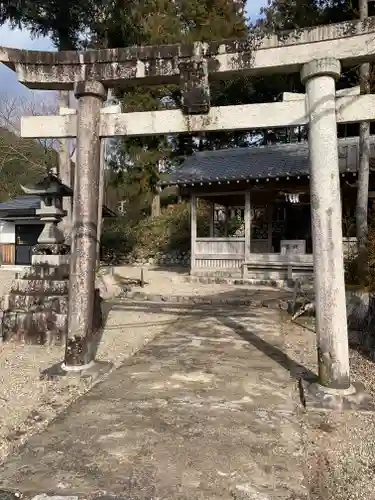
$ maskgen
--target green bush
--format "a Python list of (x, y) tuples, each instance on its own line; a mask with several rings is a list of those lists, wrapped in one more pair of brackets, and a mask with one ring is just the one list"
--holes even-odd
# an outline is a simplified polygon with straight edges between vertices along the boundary
[(151, 257), (160, 252), (167, 252), (175, 249), (188, 250), (190, 247), (190, 207), (184, 203), (177, 205), (171, 205), (163, 209), (160, 216), (153, 218), (149, 217), (140, 222), (136, 228), (136, 236), (137, 244), (135, 250), (140, 254)]
[(108, 263), (116, 263), (118, 262), (131, 252), (135, 244), (135, 237), (132, 225), (129, 220), (123, 217), (119, 217), (113, 220), (105, 222), (101, 238), (101, 260)]
[[(177, 250), (184, 252), (190, 250), (191, 237), (190, 224), (190, 203), (180, 203), (163, 208), (159, 217), (147, 217), (133, 224), (129, 218), (121, 217), (106, 225), (103, 231), (101, 243), (101, 252), (102, 260), (109, 263), (119, 262), (128, 255), (137, 259), (154, 257), (158, 254), (165, 254), (172, 253)], [(209, 220), (205, 203), (201, 203), (198, 207), (197, 216), (199, 227), (205, 229)]]
[(375, 292), (375, 228), (372, 224), (369, 226), (367, 247), (368, 267), (368, 271), (365, 277), (360, 267), (361, 263), (356, 252), (346, 258), (344, 263), (345, 265), (345, 281), (346, 285), (361, 287), (370, 291)]

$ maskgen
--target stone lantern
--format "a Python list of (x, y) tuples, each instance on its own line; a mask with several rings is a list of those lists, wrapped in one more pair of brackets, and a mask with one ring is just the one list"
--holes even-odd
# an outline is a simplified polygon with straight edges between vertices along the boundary
[(11, 341), (41, 345), (48, 344), (62, 344), (67, 336), (69, 260), (70, 246), (64, 243), (64, 236), (58, 225), (66, 214), (63, 208), (63, 196), (72, 196), (72, 190), (60, 182), (55, 175), (49, 172), (44, 179), (33, 187), (27, 187), (21, 186), (26, 195), (39, 196), (41, 201), (40, 207), (36, 212), (44, 226), (33, 251), (31, 268), (21, 275), (17, 276), (8, 295), (4, 296), (2, 317), (0, 317), (0, 336), (3, 341)]
[(38, 239), (38, 244), (33, 248), (32, 265), (43, 264), (53, 266), (68, 266), (70, 249), (69, 245), (65, 244), (65, 238), (58, 226), (64, 216), (66, 216), (66, 212), (63, 208), (63, 198), (67, 196), (72, 196), (72, 190), (61, 182), (54, 174), (48, 173), (44, 179), (32, 187), (21, 186), (26, 195), (38, 195), (41, 199), (41, 204), (40, 208), (36, 210), (36, 214), (45, 225)]

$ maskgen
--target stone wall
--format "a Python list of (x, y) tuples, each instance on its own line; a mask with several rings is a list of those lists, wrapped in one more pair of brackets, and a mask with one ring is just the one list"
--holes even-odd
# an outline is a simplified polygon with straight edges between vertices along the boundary
[(347, 313), (350, 343), (353, 348), (358, 348), (368, 357), (375, 360), (375, 338), (374, 334), (375, 324), (375, 294), (364, 290), (352, 288), (346, 290)]
[(365, 331), (373, 333), (375, 324), (375, 293), (353, 287), (346, 289), (346, 299), (348, 322), (349, 327), (356, 330)]
[(149, 255), (135, 255), (131, 254), (125, 257), (123, 261), (124, 264), (141, 265), (154, 265), (170, 267), (171, 266), (177, 266), (190, 267), (190, 251), (183, 251), (175, 250), (167, 253), (159, 252), (151, 256)]

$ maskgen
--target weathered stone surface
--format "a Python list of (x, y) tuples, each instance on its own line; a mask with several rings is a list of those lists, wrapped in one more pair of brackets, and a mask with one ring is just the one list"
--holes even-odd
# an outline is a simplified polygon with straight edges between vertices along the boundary
[(78, 500), (78, 497), (76, 496), (72, 496), (56, 495), (50, 496), (46, 494), (39, 494), (32, 498), (32, 500)]
[[(212, 299), (208, 297), (204, 297), (183, 295), (175, 295), (153, 294), (136, 291), (134, 292), (129, 291), (125, 295), (126, 297), (131, 299), (138, 300), (156, 302), (178, 303), (181, 302), (195, 304), (210, 304), (215, 303), (220, 304), (227, 303), (227, 300), (216, 299)], [(240, 303), (244, 302), (243, 301), (232, 299), (232, 302)]]
[(151, 256), (146, 254), (142, 255), (137, 254), (137, 255), (132, 254), (126, 255), (123, 259), (119, 259), (125, 264), (142, 265), (151, 265), (166, 266), (168, 267), (173, 266), (177, 266), (190, 267), (190, 251), (184, 251), (176, 250), (167, 253), (159, 252), (156, 253)]
[(32, 280), (33, 279), (65, 280), (69, 278), (69, 270), (66, 265), (58, 266), (52, 266), (47, 263), (36, 263), (38, 264), (33, 264), (31, 268), (27, 270), (22, 274), (18, 276), (19, 278)]
[(193, 308), (182, 318), (75, 403), (44, 432), (31, 438), (20, 454), (9, 458), (0, 474), (0, 487), (16, 486), (31, 495), (46, 491), (50, 494), (76, 495), (80, 498), (93, 498), (96, 492), (106, 492), (107, 497), (140, 500), (154, 498), (188, 500), (232, 500), (245, 492), (258, 493), (256, 498), (307, 499), (303, 478), (303, 455), (299, 421), (295, 411), (294, 386), (282, 348), (281, 322), (278, 312), (267, 309), (246, 311), (240, 314), (232, 309), (212, 310), (211, 315)]
[(104, 269), (97, 275), (96, 282), (96, 286), (99, 290), (101, 297), (105, 300), (118, 296), (124, 291), (116, 279), (110, 271)]
[(210, 106), (210, 90), (208, 78), (208, 68), (207, 61), (201, 56), (196, 56), (191, 59), (180, 63), (179, 67), (180, 75), (180, 86), (182, 97), (182, 111), (186, 114), (204, 114), (209, 112)]
[(366, 393), (362, 384), (356, 383), (351, 386), (352, 390), (344, 391), (336, 390), (331, 390), (311, 381), (301, 379), (299, 382), (300, 394), (303, 405), (309, 410), (321, 410), (321, 409), (338, 411), (347, 410), (368, 411), (375, 412), (375, 402), (371, 396)]
[(68, 292), (68, 282), (65, 280), (43, 279), (21, 279), (17, 278), (14, 282), (11, 289), (11, 292), (17, 292), (29, 294), (36, 293), (40, 294), (57, 295), (66, 295)]
[(65, 295), (33, 294), (21, 294), (11, 293), (4, 298), (4, 310), (19, 311), (25, 311), (36, 312), (46, 310), (46, 309), (60, 314), (67, 314), (68, 310), (68, 297)]
[(95, 289), (93, 313), (92, 330), (85, 336), (76, 335), (69, 337), (68, 335), (66, 342), (64, 362), (68, 367), (78, 367), (87, 365), (95, 359), (95, 345), (98, 341), (98, 335), (103, 325), (102, 309), (101, 305), (102, 301), (99, 290)]
[(19, 312), (7, 311), (3, 313), (2, 324), (2, 337), (3, 341), (10, 341), (41, 345), (54, 343), (58, 344), (62, 343), (67, 329), (67, 314), (58, 314), (52, 311), (46, 310), (42, 312)]
[(68, 293), (67, 269), (63, 266), (59, 268), (42, 264), (34, 266), (20, 277), (15, 279), (8, 294), (4, 298), (2, 306), (4, 310), (1, 321), (1, 332), (2, 340), (6, 342), (16, 342), (42, 345), (49, 344), (62, 344), (67, 333)]
[[(360, 289), (356, 287), (348, 287), (346, 290), (346, 308), (348, 328), (353, 332), (360, 332), (363, 334), (367, 334), (364, 339), (367, 347), (372, 348), (374, 340), (371, 333), (374, 331), (375, 319), (375, 295), (369, 291)], [(288, 312), (292, 314), (297, 311), (299, 307), (303, 307), (306, 302), (306, 298), (313, 302), (314, 298), (313, 290), (309, 290), (307, 295), (306, 293), (306, 288), (303, 292), (299, 292), (294, 299), (289, 304)], [(312, 310), (311, 313), (314, 315), (316, 311)], [(294, 305), (295, 310), (292, 310)]]
[(9, 491), (1, 489), (0, 490), (0, 500), (20, 500), (21, 496), (19, 493)]
[[(100, 113), (100, 136), (105, 137), (125, 136), (132, 137), (152, 135), (189, 134), (204, 132), (213, 132), (217, 130), (240, 130), (247, 129), (250, 122), (256, 128), (271, 128), (303, 126), (308, 124), (305, 103), (300, 100), (290, 102), (278, 102), (261, 104), (263, 109), (260, 114), (258, 104), (250, 104), (213, 107), (205, 114), (184, 115), (179, 109), (143, 112), (141, 117), (136, 113)], [(79, 130), (77, 117), (74, 113), (60, 116), (36, 116), (24, 117), (22, 131), (23, 137), (32, 138), (76, 138)], [(340, 97), (335, 100), (337, 123), (342, 124), (373, 120), (372, 110), (375, 106), (375, 99), (373, 95), (365, 95)], [(183, 180), (180, 184), (186, 184)], [(168, 186), (169, 181), (165, 179)], [(191, 181), (187, 183), (194, 185)]]
[(242, 291), (240, 290), (231, 297), (200, 296), (190, 295), (178, 295), (154, 294), (138, 291), (133, 291), (129, 290), (124, 292), (123, 297), (134, 300), (155, 302), (176, 303), (196, 304), (203, 305), (228, 305), (235, 306), (264, 307), (272, 309), (278, 309), (287, 310), (288, 304), (287, 299), (290, 293), (279, 291), (268, 291), (263, 294), (258, 294), (258, 297), (253, 297), (254, 293), (252, 290), (248, 291)]
[(369, 322), (370, 301), (375, 299), (368, 291), (357, 289), (351, 288), (346, 290), (346, 303), (348, 323), (348, 327), (355, 330), (367, 330)]
[[(210, 73), (218, 73), (223, 78), (227, 77), (232, 78), (234, 73), (253, 73), (268, 70), (274, 72), (281, 70), (297, 71), (305, 63), (315, 58), (323, 57), (328, 54), (342, 60), (349, 59), (353, 64), (373, 58), (373, 34), (375, 30), (373, 17), (364, 23), (356, 21), (327, 26), (270, 35), (262, 35), (257, 32), (251, 34), (243, 40), (171, 45), (94, 50), (77, 52), (70, 51), (54, 52), (38, 52), (0, 48), (0, 61), (19, 72), (19, 80), (31, 88), (54, 89), (71, 89), (74, 83), (84, 80), (97, 80), (113, 86), (117, 82), (133, 84), (139, 79), (145, 84), (177, 83), (179, 73), (179, 63), (196, 55), (204, 55)], [(342, 39), (342, 43), (330, 43), (336, 39)], [(284, 55), (279, 55), (282, 48)]]
[(81, 370), (73, 371), (65, 369), (65, 365), (61, 363), (56, 364), (42, 371), (40, 375), (40, 380), (49, 381), (55, 381), (62, 378), (74, 382), (72, 383), (83, 382), (86, 386), (92, 384), (106, 374), (113, 368), (113, 363), (107, 362), (95, 361)]
[(66, 365), (76, 365), (86, 364), (93, 359), (88, 346), (94, 328), (93, 321), (97, 312), (95, 298), (95, 287), (97, 256), (98, 200), (98, 194), (100, 190), (100, 136), (99, 132), (100, 122), (100, 111), (108, 91), (100, 81), (81, 81), (75, 84), (75, 96), (78, 100), (77, 120), (78, 126), (77, 145), (77, 163), (80, 167), (75, 170), (74, 195), (73, 199), (74, 211), (70, 262), (68, 327), (65, 360)]
[(39, 265), (46, 265), (57, 268), (60, 270), (63, 269), (64, 271), (64, 276), (67, 276), (69, 273), (69, 265), (70, 257), (69, 255), (51, 254), (41, 254), (35, 255), (35, 253), (32, 257), (32, 266)]

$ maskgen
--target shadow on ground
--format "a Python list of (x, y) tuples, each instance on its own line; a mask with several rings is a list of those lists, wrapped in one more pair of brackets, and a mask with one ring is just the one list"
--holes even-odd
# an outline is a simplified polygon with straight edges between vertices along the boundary
[(127, 311), (147, 312), (149, 317), (164, 311), (175, 312), (177, 321), (170, 323), (162, 333), (77, 401), (54, 421), (45, 432), (32, 437), (20, 454), (10, 458), (3, 468), (0, 480), (0, 488), (17, 489), (30, 495), (44, 493), (80, 496), (91, 499), (105, 494), (140, 500), (159, 498), (171, 500), (227, 500), (249, 498), (306, 498), (302, 470), (298, 419), (295, 412), (296, 403), (295, 384), (291, 377), (293, 362), (284, 352), (279, 310), (263, 308), (237, 307), (216, 307), (201, 305), (161, 304), (147, 302), (115, 301), (107, 306), (123, 313), (125, 326)]
[[(302, 375), (310, 380), (314, 380), (317, 376), (313, 372), (288, 356), (281, 348), (265, 341), (248, 328), (235, 319), (252, 319), (260, 312), (254, 313), (254, 308), (248, 305), (225, 305), (215, 306), (215, 301), (229, 302), (233, 297), (234, 293), (230, 291), (204, 297), (208, 302), (212, 301), (213, 304), (182, 304), (170, 302), (166, 303), (143, 301), (121, 300), (107, 302), (108, 314), (111, 309), (124, 311), (143, 311), (149, 313), (159, 314), (165, 311), (183, 314), (184, 322), (190, 322), (200, 318), (213, 318), (234, 331), (246, 341), (275, 361), (292, 375), (292, 377), (298, 378)], [(268, 301), (272, 306), (277, 307), (276, 302), (280, 300), (289, 300), (291, 292), (279, 290), (251, 290), (241, 290), (241, 298), (252, 299), (256, 302)], [(280, 322), (284, 320), (280, 311)], [(267, 307), (262, 309), (267, 312)]]

